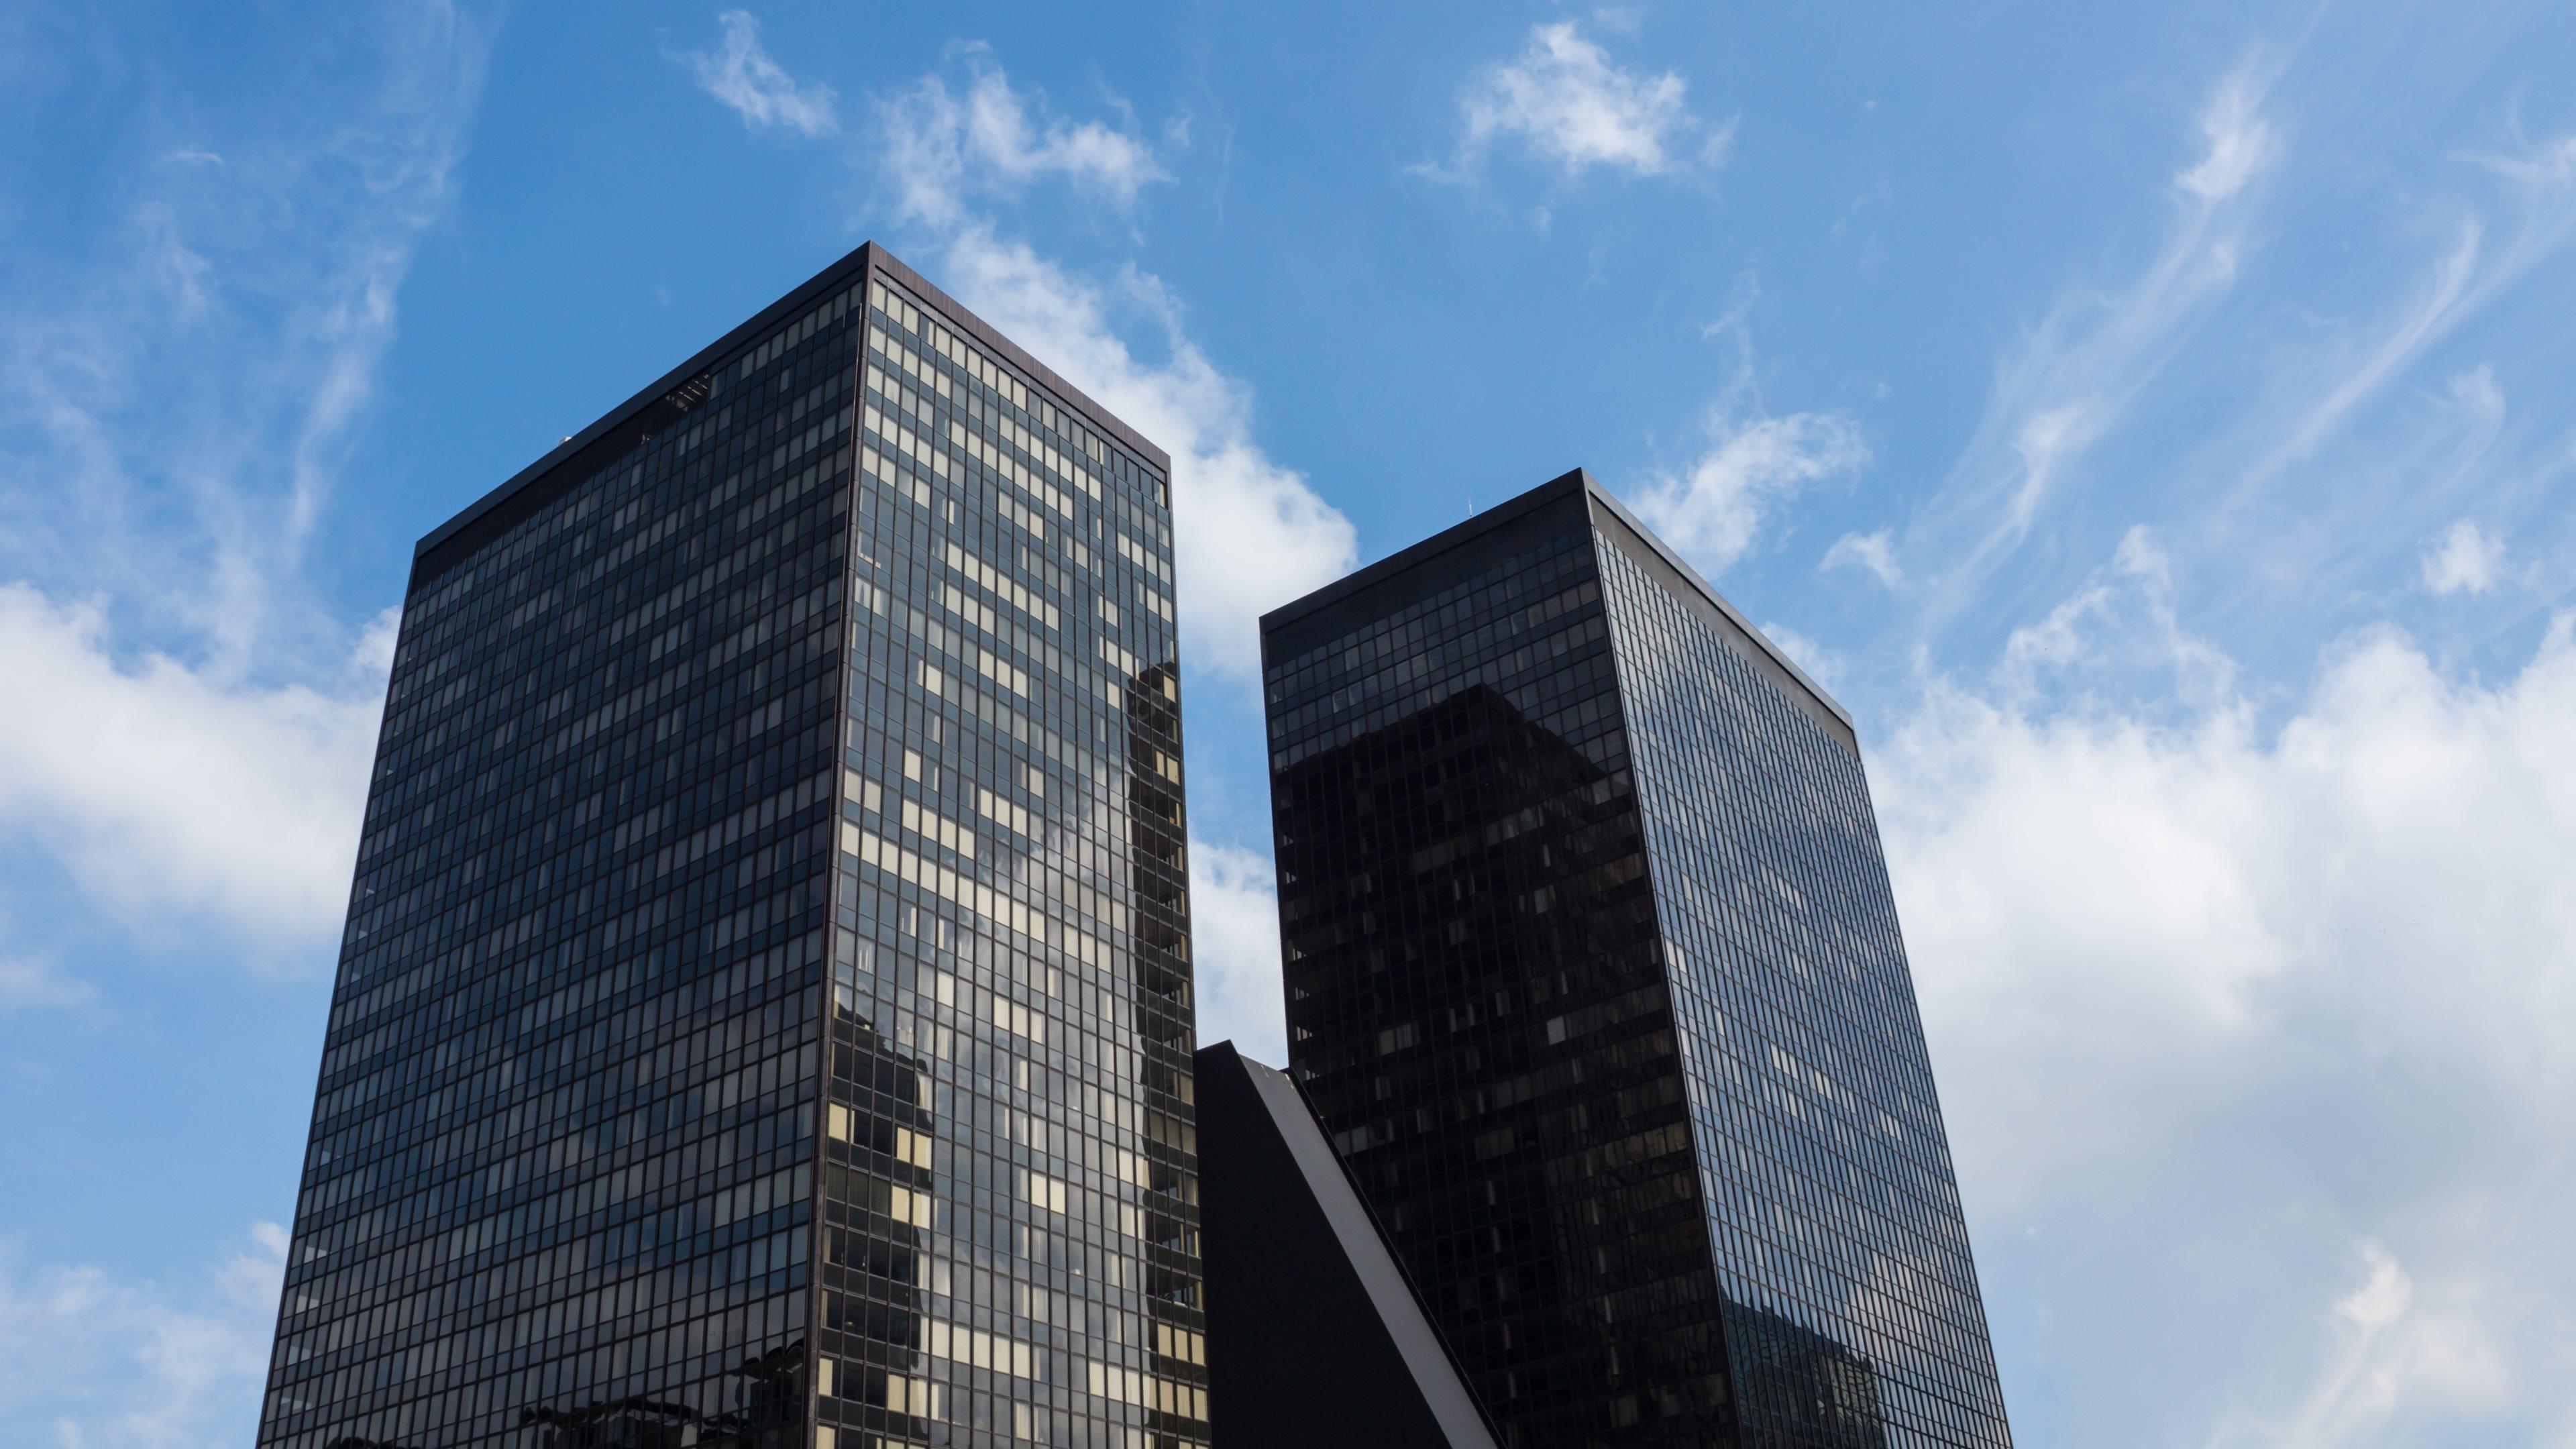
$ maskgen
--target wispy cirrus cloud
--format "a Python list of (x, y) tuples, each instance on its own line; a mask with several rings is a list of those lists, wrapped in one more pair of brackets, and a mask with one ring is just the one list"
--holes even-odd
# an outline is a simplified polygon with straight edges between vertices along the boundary
[(1420, 174), (1455, 181), (1474, 176), (1496, 150), (1511, 149), (1570, 181), (1596, 170), (1633, 177), (1663, 177), (1716, 171), (1726, 163), (1737, 125), (1733, 117), (1711, 126), (1689, 107), (1686, 81), (1675, 71), (1650, 72), (1622, 67), (1572, 20), (1535, 24), (1517, 56), (1481, 69), (1465, 86), (1458, 99), (1459, 136), (1450, 161), (1413, 168)]
[(2202, 109), (2198, 121), (2206, 146), (2199, 160), (2173, 179), (2177, 189), (2211, 205), (2228, 200), (2247, 188), (2272, 161), (2278, 144), (2274, 128), (2262, 112), (2262, 87), (2250, 60), (2224, 78)]
[(2337, 1446), (2412, 1442), (2430, 1427), (2488, 1422), (2517, 1406), (2516, 1352), (2501, 1341), (2488, 1317), (2497, 1309), (2495, 1285), (2453, 1277), (2420, 1283), (2384, 1244), (2365, 1236), (2354, 1243), (2352, 1255), (2359, 1280), (2321, 1313), (2330, 1339), (2297, 1400), (2275, 1408), (2237, 1407), (2223, 1418), (2209, 1439), (2212, 1449), (2333, 1449)]
[(1847, 533), (1837, 538), (1820, 559), (1821, 569), (1858, 568), (1876, 578), (1885, 588), (1896, 589), (1905, 583), (1905, 575), (1895, 556), (1892, 528), (1883, 527), (1867, 533)]
[(673, 53), (672, 58), (688, 68), (704, 91), (737, 112), (751, 129), (778, 127), (812, 139), (837, 131), (836, 93), (826, 84), (797, 82), (761, 45), (758, 19), (744, 10), (731, 10), (720, 14), (721, 44), (714, 50)]
[(15, 1010), (68, 1009), (88, 1006), (96, 1002), (99, 996), (93, 985), (69, 976), (51, 961), (25, 956), (0, 956), (0, 1014)]
[(2264, 108), (2271, 71), (2250, 58), (2223, 77), (2198, 111), (2199, 151), (2167, 184), (2175, 211), (2156, 255), (2139, 275), (2112, 289), (2078, 284), (2063, 291), (2039, 325), (2004, 356), (1977, 428), (1935, 498), (1906, 531), (1903, 551), (1933, 561), (1917, 571), (1935, 584), (1938, 607), (1953, 609), (2021, 541), (2096, 445), (2115, 429), (2239, 277), (2259, 181), (2284, 149)]
[(1855, 422), (1839, 414), (1816, 412), (1770, 415), (1736, 402), (1715, 405), (1704, 420), (1709, 445), (1683, 469), (1650, 477), (1633, 494), (1637, 510), (1676, 548), (1712, 575), (1729, 569), (1754, 547), (1764, 522), (1782, 512), (1796, 495), (1818, 482), (1852, 476), (1866, 466), (1871, 455)]
[(351, 623), (319, 596), (309, 551), (374, 410), (381, 360), (398, 332), (397, 298), (420, 238), (447, 213), (479, 90), (486, 39), (476, 22), (445, 5), (397, 3), (373, 11), (333, 73), (348, 79), (308, 94), (309, 125), (200, 109), (179, 141), (156, 136), (150, 163), (104, 183), (128, 190), (127, 221), (78, 267), (0, 293), (0, 518), (0, 646), (34, 707), (0, 719), (0, 814), (15, 836), (57, 857), (92, 906), (149, 935), (204, 921), (267, 948), (327, 941), (344, 904), (391, 635), (391, 615)]
[(1685, 466), (1650, 473), (1627, 490), (1637, 512), (1698, 567), (1712, 575), (1724, 573), (1754, 548), (1766, 525), (1779, 519), (1802, 492), (1819, 483), (1854, 477), (1868, 465), (1872, 456), (1857, 421), (1835, 411), (1772, 412), (1765, 404), (1754, 363), (1748, 315), (1760, 291), (1749, 275), (1739, 281), (1727, 312), (1702, 331), (1726, 350), (1720, 389), (1701, 420), (1706, 444)]
[[(2576, 235), (2576, 136), (2535, 143), (2516, 135), (2514, 150), (2465, 152), (2451, 158), (2451, 166), (2494, 181), (2487, 195), (2444, 191), (2420, 227), (2439, 240), (2383, 306), (2322, 329), (2294, 364), (2278, 368), (2242, 418), (2222, 507), (2239, 514), (2267, 505), (2336, 443), (2388, 426), (2364, 406), (2385, 397), (2445, 341), (2527, 281)], [(2395, 449), (2381, 437), (2364, 446), (2381, 458), (2402, 457), (2405, 465), (2379, 473), (2387, 488), (2420, 488), (2425, 470), (2415, 456), (2426, 434), (2456, 432), (2452, 418), (2470, 419), (2499, 410), (2502, 402), (2491, 364), (2454, 374), (2445, 387), (2453, 407), (2407, 408), (2415, 433)], [(2357, 490), (2356, 499), (2373, 512), (2394, 501), (2383, 488)]]
[(158, 159), (100, 183), (122, 191), (123, 227), (97, 239), (83, 264), (0, 292), (0, 574), (70, 594), (111, 596), (117, 624), (178, 632), (218, 674), (273, 668), (315, 643), (329, 668), (346, 646), (343, 627), (310, 599), (307, 548), (373, 412), (380, 361), (398, 332), (397, 298), (421, 237), (447, 214), (479, 94), (488, 39), (477, 22), (444, 3), (392, 3), (366, 13), (373, 52), (351, 58), (344, 81), (306, 96), (310, 125), (278, 127), (263, 115), (196, 114), (180, 141), (147, 146)]
[[(2260, 49), (2218, 79), (2193, 112), (2193, 141), (2155, 190), (2164, 221), (2148, 259), (2123, 281), (2062, 285), (2038, 325), (2003, 347), (1976, 427), (1935, 490), (1901, 524), (1853, 531), (1827, 552), (1826, 566), (1862, 568), (1917, 604), (1905, 630), (1917, 642), (1990, 612), (1998, 591), (2028, 599), (2064, 585), (2077, 562), (2068, 541), (2105, 542), (2136, 521), (2156, 524), (2178, 572), (2211, 576), (2199, 607), (2270, 630), (2298, 627), (2311, 601), (2426, 589), (2495, 602), (2506, 624), (2546, 601), (2479, 589), (2475, 555), (2456, 554), (2466, 572), (2427, 571), (2417, 555), (2420, 540), (2473, 511), (2481, 528), (2526, 531), (2535, 555), (2573, 543), (2548, 500), (2568, 452), (2548, 402), (2555, 363), (2496, 317), (2503, 299), (2520, 295), (2544, 310), (2568, 295), (2556, 263), (2576, 229), (2576, 141), (2528, 138), (2514, 118), (2481, 120), (2479, 145), (2422, 148), (2402, 175), (2344, 153), (2359, 104), (2298, 64), (2306, 52), (2298, 45)], [(2294, 143), (2317, 152), (2314, 166), (2293, 166)], [(2535, 395), (2530, 406), (2508, 407), (2512, 389)]]

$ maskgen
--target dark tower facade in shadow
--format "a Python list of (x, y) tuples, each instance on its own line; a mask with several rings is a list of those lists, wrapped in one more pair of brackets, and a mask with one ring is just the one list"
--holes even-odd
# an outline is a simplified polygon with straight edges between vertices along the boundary
[(1266, 617), (1264, 651), (1291, 1069), (1510, 1449), (1648, 1445), (2008, 1447), (2010, 1438), (1919, 1020), (1851, 722), (1836, 705), (1631, 517), (1578, 471)]

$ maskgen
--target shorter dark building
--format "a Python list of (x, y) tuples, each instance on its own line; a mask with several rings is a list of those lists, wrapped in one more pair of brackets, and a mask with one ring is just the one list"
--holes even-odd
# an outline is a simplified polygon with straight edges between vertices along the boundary
[(1648, 529), (1578, 469), (1265, 616), (1263, 638), (1290, 1074), (1509, 1449), (2011, 1449), (2008, 1426), (1920, 1016), (1852, 719)]
[(1326, 1445), (1399, 1445), (1438, 1449), (1494, 1449), (1499, 1441), (1300, 1093), (1282, 1073), (1241, 1057), (1229, 1041), (1196, 1052), (1212, 1439), (1228, 1449), (1306, 1449)]

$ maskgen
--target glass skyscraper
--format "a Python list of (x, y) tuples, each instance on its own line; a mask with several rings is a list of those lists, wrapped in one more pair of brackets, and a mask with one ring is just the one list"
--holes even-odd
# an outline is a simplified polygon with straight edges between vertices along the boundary
[(1620, 506), (1577, 471), (1266, 617), (1264, 654), (1291, 1068), (1510, 1449), (1645, 1445), (2007, 1449), (2010, 1438), (1924, 1039), (1855, 738), (1845, 714)]
[(376, 1447), (1060, 1445), (1161, 1449), (1207, 1442), (1191, 1076), (1193, 1028), (1166, 456), (878, 248), (861, 247), (422, 540), (410, 577), (326, 1041), (258, 1444), (283, 1449)]

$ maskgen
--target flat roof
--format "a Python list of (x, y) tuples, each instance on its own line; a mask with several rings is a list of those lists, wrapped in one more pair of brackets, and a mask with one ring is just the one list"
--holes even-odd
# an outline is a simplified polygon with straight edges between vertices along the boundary
[[(809, 305), (873, 271), (893, 281), (956, 328), (999, 355), (1074, 412), (1168, 477), (1170, 456), (871, 239), (856, 248), (652, 382), (421, 538), (415, 548), (413, 575), (417, 584), (424, 559), (493, 511), (556, 474), (562, 465), (692, 378), (715, 369), (807, 309)], [(582, 480), (568, 477), (559, 481), (567, 488)]]
[(1263, 615), (1260, 628), (1265, 635), (1521, 519), (1535, 510), (1578, 494), (1607, 510), (1734, 626), (1766, 656), (1849, 730), (1856, 728), (1849, 712), (1650, 529), (1579, 467)]

